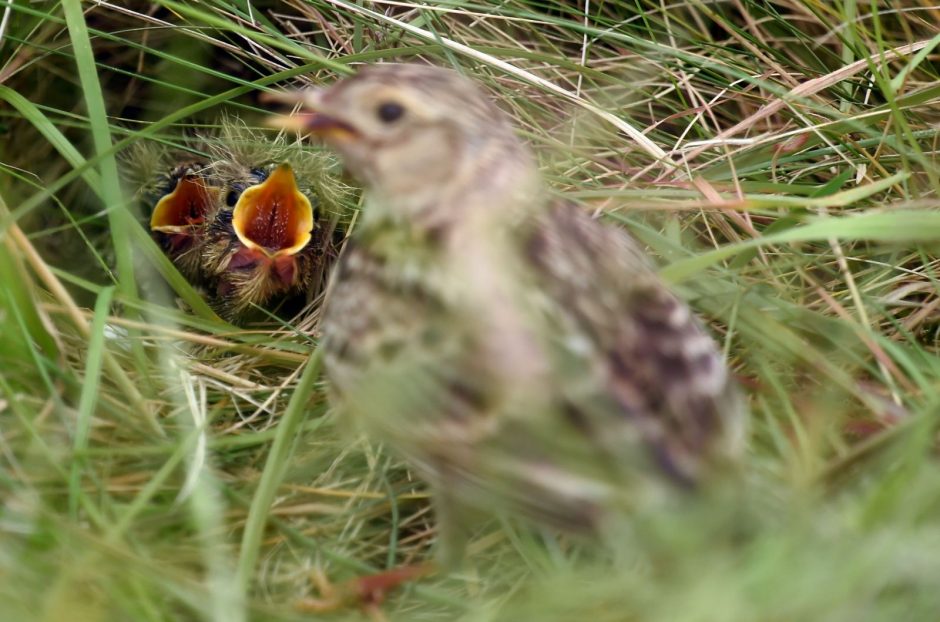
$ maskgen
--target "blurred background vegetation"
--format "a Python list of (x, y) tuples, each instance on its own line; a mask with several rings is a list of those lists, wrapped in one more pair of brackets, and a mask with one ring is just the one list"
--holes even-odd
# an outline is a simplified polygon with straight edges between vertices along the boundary
[(243, 620), (358, 619), (366, 615), (353, 604), (328, 614), (300, 613), (295, 604), (316, 593), (311, 573), (335, 582), (429, 557), (435, 532), (424, 489), (393, 456), (348, 432), (326, 408), (316, 366), (316, 300), (297, 318), (237, 328), (219, 319), (164, 258), (145, 230), (149, 213), (123, 175), (128, 153), (142, 145), (176, 146), (215, 130), (225, 114), (257, 127), (268, 112), (258, 99), (264, 89), (326, 84), (362, 62), (426, 60), (459, 68), (488, 87), (538, 153), (552, 188), (629, 229), (659, 259), (664, 276), (709, 320), (752, 404), (744, 510), (736, 517), (715, 501), (672, 512), (642, 509), (624, 534), (624, 560), (597, 569), (569, 543), (504, 522), (481, 525), (464, 571), (419, 581), (396, 592), (376, 615), (396, 620), (593, 620), (599, 621), (928, 620), (940, 612), (940, 470), (937, 466), (940, 192), (940, 10), (931, 2), (781, 1), (385, 2), (208, 0), (203, 2), (5, 1), (0, 14), (0, 620)]

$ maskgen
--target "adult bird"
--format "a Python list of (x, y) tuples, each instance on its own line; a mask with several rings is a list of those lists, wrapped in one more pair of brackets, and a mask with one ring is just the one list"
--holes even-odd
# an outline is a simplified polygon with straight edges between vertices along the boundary
[(451, 70), (416, 64), (371, 65), (323, 90), (299, 91), (281, 99), (302, 103), (309, 111), (278, 123), (317, 134), (340, 153), (348, 170), (366, 186), (368, 204), (332, 278), (322, 318), (324, 361), (334, 403), (373, 436), (403, 454), (432, 486), (444, 562), (458, 560), (464, 540), (466, 507), (502, 512), (571, 532), (604, 531), (605, 523), (665, 489), (692, 489), (735, 454), (740, 444), (744, 408), (717, 347), (688, 307), (665, 286), (635, 241), (624, 230), (601, 223), (573, 204), (551, 198), (544, 186), (531, 150), (517, 137), (509, 119), (474, 82)]

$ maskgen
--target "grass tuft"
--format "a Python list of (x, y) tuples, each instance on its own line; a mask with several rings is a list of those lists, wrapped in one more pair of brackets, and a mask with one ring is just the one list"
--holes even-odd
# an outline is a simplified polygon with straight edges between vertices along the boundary
[[(264, 89), (325, 84), (365, 63), (428, 61), (456, 68), (480, 81), (516, 120), (553, 189), (629, 230), (658, 258), (664, 274), (710, 323), (751, 402), (746, 485), (726, 498), (693, 500), (681, 508), (641, 509), (623, 532), (615, 564), (600, 568), (570, 543), (502, 521), (478, 525), (465, 569), (407, 585), (382, 606), (383, 616), (398, 620), (761, 620), (932, 619), (940, 608), (933, 551), (940, 542), (937, 416), (940, 399), (940, 163), (937, 10), (927, 4), (736, 0), (732, 2), (346, 2), (342, 0), (188, 3), (161, 0), (150, 5), (66, 2), (0, 4), (0, 341), (0, 620), (309, 620), (294, 604), (316, 594), (312, 574), (338, 584), (362, 574), (428, 559), (436, 532), (425, 488), (395, 457), (358, 436), (328, 411), (316, 351), (318, 298), (299, 316), (236, 327), (220, 319), (155, 246), (133, 201), (152, 174), (122, 186), (117, 168), (138, 156), (164, 168), (164, 154), (220, 147), (237, 117), (240, 154), (304, 152), (311, 158), (329, 158), (261, 129)], [(343, 180), (330, 174), (312, 184), (344, 226), (360, 205)], [(362, 619), (363, 612), (348, 606), (328, 619)]]

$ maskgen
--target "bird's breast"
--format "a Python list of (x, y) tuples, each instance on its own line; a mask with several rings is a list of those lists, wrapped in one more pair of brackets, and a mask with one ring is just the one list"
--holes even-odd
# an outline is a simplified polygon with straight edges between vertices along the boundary
[(339, 390), (352, 389), (367, 371), (391, 366), (414, 350), (433, 346), (441, 319), (446, 312), (446, 293), (439, 285), (434, 266), (417, 259), (394, 259), (365, 247), (354, 245), (348, 248), (336, 270), (332, 287), (324, 306), (321, 328), (327, 373)]

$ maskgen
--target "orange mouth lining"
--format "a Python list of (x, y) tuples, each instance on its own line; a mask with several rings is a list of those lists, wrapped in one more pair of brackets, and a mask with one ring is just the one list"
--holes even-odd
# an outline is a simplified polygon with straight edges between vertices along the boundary
[(173, 191), (160, 199), (154, 208), (150, 222), (151, 230), (169, 233), (184, 233), (205, 222), (214, 204), (218, 199), (220, 192), (219, 188), (207, 185), (204, 179), (194, 174), (188, 174), (179, 179)]
[(271, 257), (295, 254), (304, 248), (311, 238), (313, 226), (313, 211), (309, 200), (298, 189), (291, 167), (285, 163), (279, 166), (261, 183), (247, 188), (238, 199), (233, 211), (233, 228), (240, 241), (248, 248), (258, 250)]

